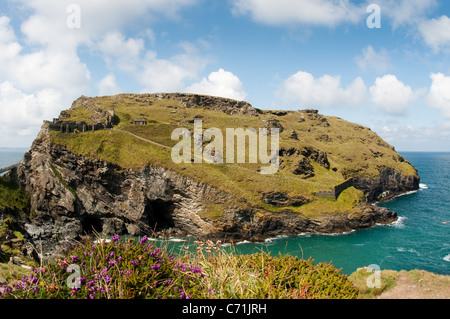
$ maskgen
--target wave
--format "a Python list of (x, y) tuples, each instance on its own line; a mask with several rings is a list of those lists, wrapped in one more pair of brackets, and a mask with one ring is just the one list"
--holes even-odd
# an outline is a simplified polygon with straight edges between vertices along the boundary
[(264, 241), (266, 242), (264, 243), (269, 243), (279, 239), (284, 239), (290, 237), (286, 235), (277, 235), (279, 236), (268, 238), (267, 237)]
[(111, 239), (103, 238), (99, 239), (96, 240), (92, 242), (95, 244), (97, 244), (110, 243), (111, 241)]
[(416, 250), (412, 248), (408, 249), (407, 249), (403, 247), (397, 247), (397, 251), (400, 252), (405, 252), (414, 253), (418, 255), (419, 256), (421, 256), (421, 254)]
[(250, 241), (245, 240), (243, 241), (238, 242), (234, 245), (239, 245), (251, 243)]
[(185, 239), (177, 238), (169, 238), (168, 241), (173, 242), (186, 242), (186, 241)]
[(408, 195), (413, 194), (418, 192), (420, 190), (415, 190), (407, 192), (406, 192), (398, 195), (394, 197), (399, 197)]
[(404, 228), (405, 226), (404, 221), (408, 218), (404, 216), (399, 216), (397, 220), (390, 224), (384, 225), (386, 224), (376, 224), (379, 226), (385, 226), (397, 228)]

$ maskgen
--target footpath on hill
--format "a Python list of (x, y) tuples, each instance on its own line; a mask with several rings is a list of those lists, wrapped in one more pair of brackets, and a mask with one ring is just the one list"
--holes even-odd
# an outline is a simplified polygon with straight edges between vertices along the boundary
[(382, 293), (377, 299), (450, 299), (450, 276), (437, 275), (423, 271), (416, 270), (409, 272), (401, 271), (395, 286), (387, 291)]

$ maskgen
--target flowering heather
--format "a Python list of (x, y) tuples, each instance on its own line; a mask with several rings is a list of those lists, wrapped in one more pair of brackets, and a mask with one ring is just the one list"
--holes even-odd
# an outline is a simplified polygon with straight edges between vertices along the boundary
[[(64, 257), (58, 259), (42, 268), (32, 269), (32, 274), (18, 281), (14, 285), (0, 287), (0, 297), (7, 298), (45, 298), (93, 299), (112, 298), (148, 298), (185, 299), (199, 297), (202, 292), (199, 289), (199, 281), (202, 275), (201, 269), (194, 265), (185, 264), (180, 259), (165, 253), (162, 249), (153, 247), (146, 236), (139, 241), (130, 240), (124, 243), (116, 234), (109, 243), (94, 244), (89, 242), (76, 248)], [(70, 265), (79, 265), (79, 273), (69, 271)]]
[(121, 299), (140, 298), (163, 299), (217, 298), (224, 299), (236, 298), (242, 299), (327, 298), (357, 298), (357, 291), (346, 275), (342, 275), (333, 265), (324, 263), (313, 264), (312, 260), (300, 260), (292, 255), (273, 257), (266, 253), (243, 255), (225, 252), (220, 246), (220, 242), (195, 242), (196, 251), (182, 256), (169, 255), (165, 250), (156, 247), (145, 237), (139, 240), (130, 239), (125, 241), (118, 236), (113, 236), (111, 241), (95, 244), (89, 242), (77, 247), (62, 258), (57, 259), (44, 267), (33, 269), (31, 274), (7, 286), (0, 287), (0, 298), (30, 298), (103, 299)]

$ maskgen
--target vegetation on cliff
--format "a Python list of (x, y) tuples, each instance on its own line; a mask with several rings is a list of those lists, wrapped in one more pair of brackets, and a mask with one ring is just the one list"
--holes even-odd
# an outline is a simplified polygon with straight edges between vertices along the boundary
[(27, 241), (24, 237), (24, 232), (22, 228), (22, 222), (30, 217), (29, 194), (22, 188), (4, 177), (0, 177), (0, 262), (4, 262), (8, 261), (10, 257), (23, 255), (23, 248)]

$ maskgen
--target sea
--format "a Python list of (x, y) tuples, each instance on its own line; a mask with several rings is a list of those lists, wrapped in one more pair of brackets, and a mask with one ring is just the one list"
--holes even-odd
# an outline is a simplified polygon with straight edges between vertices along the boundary
[[(25, 153), (28, 149), (26, 148), (12, 148), (0, 147), (0, 169), (11, 165), (16, 164), (22, 159)], [(0, 175), (4, 175), (7, 173), (2, 173)]]
[[(330, 262), (344, 274), (351, 274), (359, 268), (367, 266), (398, 271), (418, 269), (450, 276), (450, 153), (401, 152), (401, 155), (418, 169), (421, 180), (419, 190), (410, 192), (377, 205), (389, 208), (397, 213), (399, 217), (397, 221), (389, 225), (377, 225), (373, 228), (332, 235), (321, 235), (305, 233), (294, 236), (270, 238), (263, 242), (253, 243), (244, 241), (231, 246), (224, 244), (223, 248), (239, 254), (250, 254), (260, 252), (270, 252), (272, 256), (283, 255), (291, 255), (306, 259), (312, 258), (315, 263), (324, 262)], [(12, 149), (0, 148), (0, 168), (16, 163), (23, 157), (27, 149)], [(165, 242), (158, 240), (168, 248), (179, 251), (186, 249), (194, 251), (196, 247), (194, 243), (195, 237), (169, 239)]]

